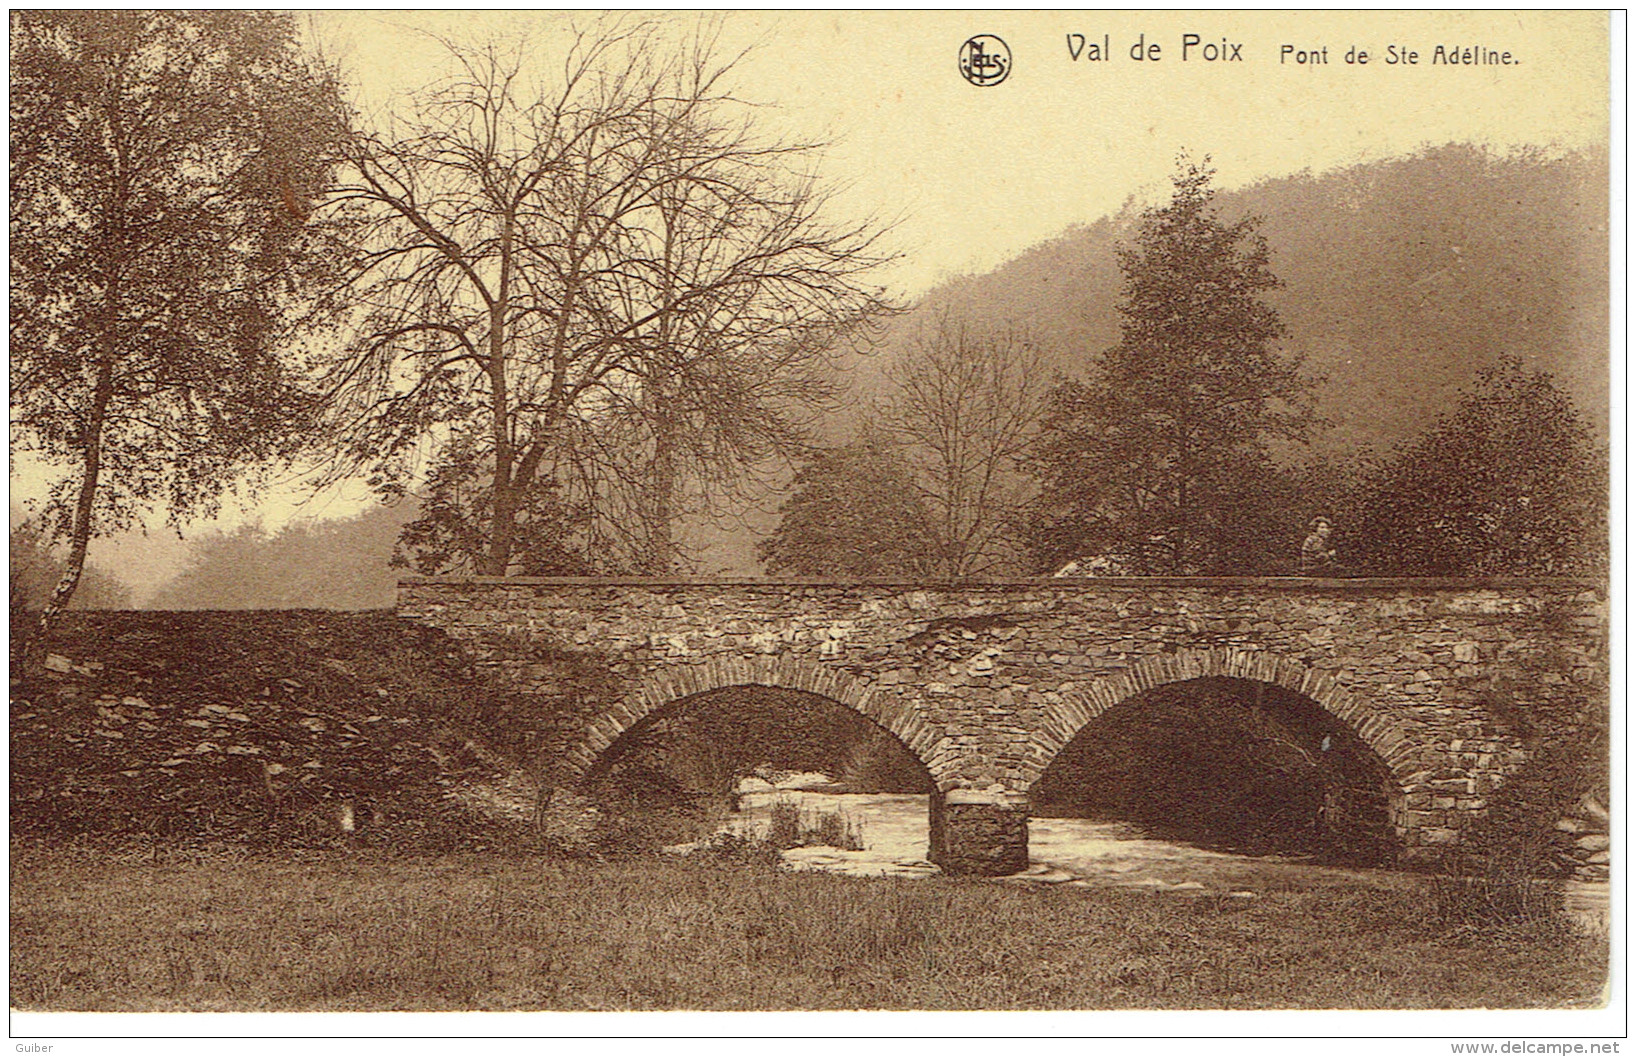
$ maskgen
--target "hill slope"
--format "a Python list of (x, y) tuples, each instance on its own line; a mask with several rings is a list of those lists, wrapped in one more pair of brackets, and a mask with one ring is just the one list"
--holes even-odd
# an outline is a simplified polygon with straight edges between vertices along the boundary
[[(1305, 356), (1310, 372), (1328, 378), (1319, 394), (1320, 411), (1335, 427), (1317, 441), (1321, 450), (1344, 456), (1365, 447), (1387, 449), (1416, 435), (1427, 422), (1452, 406), (1457, 390), (1503, 354), (1556, 374), (1598, 433), (1605, 436), (1608, 418), (1608, 220), (1606, 156), (1493, 155), (1475, 146), (1452, 145), (1318, 175), (1301, 173), (1218, 194), (1216, 201), (1224, 220), (1258, 216), (1283, 288), (1271, 298), (1289, 329), (1288, 349)], [(1133, 236), (1138, 210), (1130, 206), (1120, 215), (1071, 230), (983, 276), (962, 278), (932, 290), (886, 336), (886, 353), (861, 369), (864, 394), (881, 391), (883, 372), (913, 331), (939, 312), (1029, 327), (1065, 374), (1083, 376), (1090, 356), (1117, 342), (1121, 280), (1115, 249)]]

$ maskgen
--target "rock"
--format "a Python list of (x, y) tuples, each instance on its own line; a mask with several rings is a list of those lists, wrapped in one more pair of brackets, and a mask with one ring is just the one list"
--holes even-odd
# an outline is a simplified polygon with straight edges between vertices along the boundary
[(73, 666), (69, 658), (56, 654), (48, 654), (44, 665), (50, 671), (67, 674), (73, 670)]
[(1562, 832), (1573, 834), (1584, 832), (1588, 827), (1585, 823), (1578, 819), (1570, 818), (1565, 818), (1558, 821), (1555, 825), (1555, 829)]
[(1609, 836), (1605, 834), (1592, 834), (1578, 838), (1575, 843), (1578, 848), (1588, 851), (1597, 852), (1603, 851), (1609, 848), (1610, 844)]
[(736, 789), (740, 794), (771, 792), (776, 790), (777, 786), (763, 778), (755, 776), (748, 776), (739, 780)]
[(1584, 817), (1604, 824), (1608, 822), (1610, 818), (1608, 808), (1600, 802), (1593, 794), (1587, 793), (1579, 801), (1577, 807), (1582, 813)]

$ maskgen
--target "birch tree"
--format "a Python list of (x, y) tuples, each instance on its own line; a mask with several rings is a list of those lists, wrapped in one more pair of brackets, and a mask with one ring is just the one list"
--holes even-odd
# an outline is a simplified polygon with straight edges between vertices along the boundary
[(316, 218), (348, 118), (331, 71), (300, 53), (288, 16), (254, 12), (28, 11), (11, 15), (11, 396), (13, 452), (57, 475), (42, 516), (51, 537), (69, 542), (65, 569), (41, 617), (47, 630), (79, 585), (90, 538), (126, 527), (145, 509), (160, 508), (173, 523), (215, 511), (222, 492), (258, 461), (289, 451), (302, 437), (307, 397), (289, 351), (299, 327), (325, 318), (323, 297), (346, 258), (339, 223)]

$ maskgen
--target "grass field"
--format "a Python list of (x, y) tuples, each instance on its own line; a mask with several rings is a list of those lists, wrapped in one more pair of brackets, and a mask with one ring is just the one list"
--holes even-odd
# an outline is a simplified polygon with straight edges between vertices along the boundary
[(122, 853), (13, 841), (11, 868), (11, 1003), (16, 1009), (53, 1011), (665, 1009), (1387, 1008), (1568, 1007), (1599, 1004), (1607, 966), (1607, 944), (1547, 922), (1497, 934), (1450, 930), (1422, 893), (1361, 888), (1269, 893), (1257, 899), (1194, 898), (1079, 888), (1034, 889), (977, 880), (863, 880), (781, 872), (762, 862), (647, 858), (607, 863), (471, 855), (398, 857), (341, 852), (192, 851), (176, 847)]

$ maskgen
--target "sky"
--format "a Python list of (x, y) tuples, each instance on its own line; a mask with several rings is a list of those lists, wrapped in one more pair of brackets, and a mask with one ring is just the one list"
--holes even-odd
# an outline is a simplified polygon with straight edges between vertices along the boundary
[[(1212, 157), (1219, 187), (1230, 188), (1307, 169), (1318, 172), (1456, 140), (1512, 148), (1570, 149), (1609, 142), (1609, 15), (1596, 12), (740, 12), (720, 16), (719, 52), (742, 55), (730, 83), (767, 135), (829, 144), (817, 155), (820, 177), (835, 187), (834, 218), (890, 222), (889, 244), (901, 257), (880, 275), (881, 284), (907, 300), (956, 275), (985, 272), (1068, 228), (1164, 195), (1178, 153)], [(560, 61), (568, 18), (593, 29), (595, 13), (321, 11), (298, 14), (308, 39), (341, 65), (361, 112), (375, 122), (448, 70), (444, 40), (520, 42), (542, 71)], [(357, 485), (316, 496), (293, 476), (250, 505), (229, 501), (217, 521), (190, 526), (190, 533), (258, 521), (270, 530), (297, 518), (348, 516), (368, 501)], [(161, 530), (146, 538), (97, 541), (90, 556), (136, 586), (139, 601), (175, 570), (181, 552), (172, 533)], [(1011, 56), (1006, 78), (995, 85), (969, 84), (958, 68), (964, 42), (979, 34), (1003, 40)], [(1510, 58), (1508, 63), (1457, 65), (1434, 63), (1438, 46)], [(41, 493), (38, 476), (19, 466), (13, 474), (13, 501)], [(682, 31), (697, 24), (699, 15), (662, 16)]]
[[(895, 240), (906, 258), (882, 280), (910, 297), (955, 274), (988, 271), (1038, 242), (1117, 210), (1133, 194), (1146, 201), (1163, 193), (1179, 150), (1212, 155), (1224, 189), (1309, 168), (1318, 171), (1452, 141), (1578, 147), (1607, 140), (1607, 16), (1594, 13), (1343, 13), (741, 12), (722, 17), (721, 53), (750, 48), (732, 80), (739, 96), (764, 108), (756, 117), (771, 133), (832, 142), (822, 158), (827, 179), (847, 186), (835, 205), (847, 216), (896, 219)], [(311, 35), (353, 71), (358, 98), (374, 108), (423, 86), (443, 61), (443, 47), (430, 34), (457, 40), (532, 37), (531, 50), (547, 63), (560, 53), (565, 16), (513, 13), (328, 12), (312, 15)], [(998, 36), (1012, 50), (1013, 70), (1001, 84), (977, 88), (959, 76), (956, 58), (962, 42), (977, 33)], [(1440, 42), (1512, 52), (1513, 66), (1431, 66), (1432, 52)], [(1072, 60), (1069, 34), (1110, 43), (1111, 61)], [(1238, 61), (1203, 59), (1203, 43), (1239, 44)], [(1389, 44), (1420, 52), (1420, 62), (1387, 64)], [(1160, 47), (1157, 60), (1128, 58), (1137, 38)], [(1319, 53), (1328, 63), (1297, 64), (1283, 45)], [(1354, 44), (1373, 54), (1363, 66), (1344, 62)], [(1181, 55), (1186, 32), (1203, 42)], [(671, 16), (681, 28), (694, 19)]]

